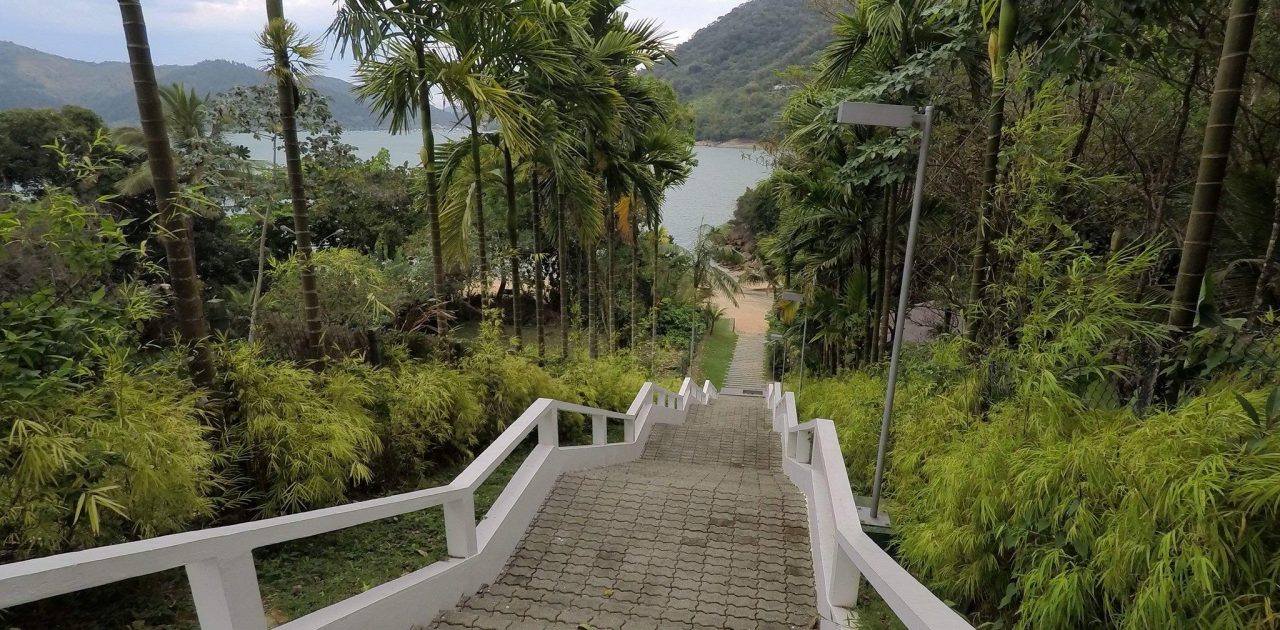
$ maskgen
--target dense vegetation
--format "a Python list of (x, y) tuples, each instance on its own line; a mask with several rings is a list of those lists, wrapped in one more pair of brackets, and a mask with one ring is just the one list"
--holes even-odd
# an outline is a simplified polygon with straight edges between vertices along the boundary
[(1280, 87), (1271, 71), (1280, 53), (1280, 5), (1259, 1), (1047, 3), (1028, 0), (860, 2), (837, 19), (833, 42), (786, 105), (773, 176), (740, 199), (734, 223), (716, 242), (736, 246), (751, 277), (805, 294), (803, 305), (780, 309), (775, 324), (793, 366), (803, 344), (811, 380), (800, 395), (801, 416), (835, 419), (855, 491), (870, 492), (890, 341), (912, 331), (892, 330), (919, 130), (883, 130), (835, 124), (835, 107), (845, 100), (937, 105), (911, 303), (934, 339), (906, 351), (885, 490), (898, 532), (897, 552), (909, 570), (974, 621), (1024, 628), (1276, 627), (1280, 547), (1280, 445), (1275, 424), (1280, 415), (1280, 286), (1276, 282), (1280, 210), (1276, 146), (1280, 146)]
[(831, 40), (830, 21), (807, 0), (751, 0), (739, 5), (677, 47), (678, 63), (661, 64), (654, 69), (656, 75), (671, 82), (680, 98), (691, 106), (696, 118), (696, 136), (698, 140), (717, 141), (740, 139), (761, 141), (772, 134), (777, 117), (794, 85), (787, 71), (794, 66), (803, 66), (814, 62), (822, 48)]
[[(321, 44), (305, 37), (270, 0), (261, 42), (274, 85), (239, 86), (212, 97), (154, 81), (139, 2), (120, 0), (142, 128), (110, 128), (87, 108), (19, 109), (0, 113), (0, 244), (0, 562), (304, 510), (434, 484), (485, 446), (539, 396), (624, 410), (646, 378), (672, 385), (686, 368), (690, 332), (701, 337), (717, 317), (709, 296), (736, 288), (702, 250), (677, 248), (660, 226), (664, 191), (685, 178), (693, 164), (691, 118), (668, 85), (637, 72), (672, 53), (653, 23), (627, 21), (617, 2), (577, 1), (547, 13), (540, 2), (445, 2), (432, 4), (429, 21), (398, 4), (353, 0), (341, 6), (330, 40), (359, 58), (360, 94), (396, 130), (421, 129), (424, 163), (392, 165), (385, 153), (363, 161), (345, 143), (329, 102), (311, 83)], [(100, 616), (55, 601), (5, 612), (7, 626), (180, 624), (184, 603), (159, 613), (137, 598), (141, 589), (181, 599), (183, 584), (161, 580), (109, 591), (113, 609)], [(437, 146), (424, 96), (441, 91), (468, 115), (466, 139)], [(227, 137), (246, 132), (279, 146), (282, 164), (259, 164)], [(408, 555), (433, 558), (438, 515), (407, 518), (425, 537)], [(583, 426), (562, 422), (565, 441), (583, 440)], [(353, 548), (382, 549), (352, 534), (340, 539)], [(309, 557), (346, 563), (342, 554), (311, 550)], [(268, 591), (281, 564), (268, 562)]]

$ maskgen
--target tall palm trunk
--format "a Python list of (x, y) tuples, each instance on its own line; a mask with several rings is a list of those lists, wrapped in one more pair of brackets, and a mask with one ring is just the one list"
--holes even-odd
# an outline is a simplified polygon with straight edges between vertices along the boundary
[(203, 305), (201, 284), (197, 275), (190, 220), (181, 214), (181, 208), (174, 202), (177, 191), (176, 174), (156, 79), (142, 7), (139, 0), (118, 0), (141, 124), (143, 130), (158, 210), (159, 235), (175, 297), (175, 307), (181, 339), (190, 347), (189, 364), (194, 382), (202, 388), (212, 389), (215, 382), (215, 369), (207, 341), (209, 328)]
[(504, 163), (504, 178), (506, 189), (507, 217), (506, 226), (509, 245), (511, 251), (509, 260), (512, 283), (512, 296), (511, 317), (516, 336), (517, 348), (523, 349), (523, 337), (520, 319), (519, 304), (521, 287), (518, 240), (515, 173), (509, 148), (504, 144), (502, 148)]
[(884, 187), (884, 208), (882, 219), (880, 237), (880, 275), (876, 322), (876, 332), (873, 344), (873, 359), (877, 361), (882, 357), (887, 340), (889, 305), (892, 281), (893, 244), (890, 237), (896, 232), (890, 228), (894, 222), (894, 204), (896, 191), (895, 187)]
[(1256, 324), (1260, 316), (1274, 271), (1274, 266), (1278, 240), (1280, 240), (1280, 176), (1276, 182), (1273, 222), (1265, 253), (1262, 260), (1262, 265), (1248, 317), (1249, 324)]
[(425, 45), (420, 42), (415, 42), (415, 55), (418, 72), (419, 85), (417, 97), (421, 116), (423, 151), (422, 156), (426, 187), (426, 211), (429, 229), (429, 244), (432, 260), (432, 269), (435, 297), (440, 303), (436, 320), (438, 335), (443, 336), (447, 333), (443, 307), (447, 294), (445, 280), (441, 233), (439, 222), (439, 199), (438, 180), (435, 161), (435, 143), (432, 123), (430, 87), (425, 70)]
[[(323, 355), (322, 327), (316, 278), (312, 261), (312, 244), (309, 223), (309, 213), (303, 179), (300, 146), (298, 140), (296, 116), (296, 86), (287, 71), (289, 64), (288, 51), (277, 44), (272, 52), (277, 72), (278, 103), (286, 160), (286, 168), (293, 212), (296, 250), (301, 264), (300, 276), (304, 309), (304, 321), (308, 356), (317, 367)], [(266, 4), (269, 26), (284, 20), (282, 0), (267, 0)]]
[[(634, 206), (628, 214), (629, 220), (629, 229), (631, 233), (632, 250), (631, 255), (631, 273), (629, 325), (630, 348), (634, 351), (638, 340), (638, 319), (637, 308), (639, 273), (639, 261), (641, 250), (639, 238), (639, 231)], [(634, 196), (631, 203), (635, 203)]]
[(655, 208), (648, 208), (649, 223), (653, 240), (653, 253), (651, 287), (651, 331), (650, 366), (651, 378), (655, 373), (655, 364), (657, 345), (658, 317), (660, 305), (658, 299), (658, 275), (659, 253), (659, 240), (660, 232), (657, 223), (656, 212)]
[(1200, 166), (1183, 244), (1178, 274), (1173, 294), (1169, 323), (1176, 328), (1185, 330), (1193, 326), (1202, 282), (1208, 262), (1214, 228), (1228, 162), (1237, 112), (1256, 20), (1258, 0), (1232, 0), (1201, 152)]
[(989, 35), (988, 51), (992, 79), (990, 107), (988, 114), (987, 144), (984, 155), (983, 184), (975, 228), (975, 240), (972, 252), (970, 283), (967, 302), (966, 335), (970, 340), (975, 339), (981, 325), (980, 302), (987, 278), (988, 259), (991, 243), (991, 232), (988, 224), (994, 215), (995, 195), (998, 173), (998, 159), (1002, 144), (1008, 59), (1012, 49), (1017, 27), (1017, 0), (1001, 0), (998, 28)]
[(610, 207), (606, 219), (606, 276), (603, 284), (605, 308), (604, 312), (605, 324), (604, 330), (605, 334), (606, 351), (612, 351), (614, 347), (615, 337), (614, 327), (616, 322), (614, 313), (615, 303), (615, 263), (614, 256), (615, 252), (614, 241), (616, 229), (616, 216), (614, 209)]
[(478, 122), (478, 116), (474, 107), (468, 107), (468, 116), (470, 124), (471, 142), (471, 154), (474, 180), (473, 187), (473, 209), (475, 213), (479, 253), (479, 269), (482, 304), (487, 302), (488, 291), (487, 286), (489, 274), (488, 269), (487, 246), (483, 201), (482, 169), (480, 157)]
[(544, 361), (546, 352), (544, 318), (544, 282), (543, 269), (541, 257), (542, 253), (541, 196), (538, 174), (536, 170), (531, 172), (530, 181), (531, 185), (534, 265), (535, 302), (535, 316), (538, 358), (540, 363)]
[(587, 314), (588, 348), (590, 358), (594, 359), (598, 357), (598, 346), (597, 315), (593, 306), (599, 303), (599, 298), (592, 295), (596, 293), (596, 253), (594, 244), (584, 244), (583, 251), (586, 261), (586, 281), (585, 302)]
[(558, 286), (559, 292), (561, 335), (561, 354), (566, 360), (569, 356), (569, 337), (572, 320), (569, 315), (568, 298), (566, 276), (568, 272), (567, 247), (565, 228), (566, 215), (564, 205), (564, 193), (558, 191), (557, 198), (557, 221), (556, 226), (557, 236)]

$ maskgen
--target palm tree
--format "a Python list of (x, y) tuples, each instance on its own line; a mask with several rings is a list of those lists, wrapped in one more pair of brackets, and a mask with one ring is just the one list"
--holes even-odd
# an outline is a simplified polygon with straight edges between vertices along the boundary
[(1234, 132), (1242, 87), (1255, 28), (1259, 0), (1233, 0), (1231, 4), (1202, 146), (1199, 171), (1191, 205), (1169, 317), (1169, 324), (1181, 330), (1187, 330), (1194, 324), (1201, 288), (1207, 265)]
[(297, 88), (302, 78), (314, 68), (314, 59), (319, 56), (319, 44), (303, 41), (295, 25), (284, 19), (282, 0), (266, 0), (268, 24), (260, 39), (260, 44), (272, 53), (272, 64), (268, 71), (276, 79), (287, 174), (293, 213), (296, 249), (301, 265), (300, 278), (304, 309), (304, 319), (308, 357), (318, 366), (323, 357), (323, 333), (317, 284), (313, 263), (308, 204), (306, 197), (296, 119)]
[(189, 362), (194, 382), (202, 388), (212, 389), (215, 381), (215, 369), (207, 340), (209, 327), (204, 311), (200, 282), (197, 276), (189, 217), (184, 216), (176, 200), (178, 195), (175, 166), (172, 156), (142, 8), (139, 0), (118, 0), (142, 128), (146, 139), (147, 152), (158, 209), (159, 235), (174, 292), (180, 337), (191, 349)]
[[(495, 3), (484, 0), (468, 2), (402, 2), (398, 0), (341, 0), (337, 14), (329, 29), (340, 52), (349, 48), (357, 62), (358, 93), (361, 98), (370, 102), (381, 121), (389, 123), (390, 131), (396, 133), (408, 130), (416, 117), (419, 121), (423, 147), (421, 154), (433, 280), (435, 298), (443, 303), (447, 293), (439, 216), (440, 204), (439, 183), (436, 167), (436, 151), (432, 120), (432, 89), (439, 83), (430, 63), (446, 17), (450, 13), (470, 6), (476, 10), (487, 10)], [(446, 331), (444, 308), (437, 311), (437, 334), (444, 335)]]

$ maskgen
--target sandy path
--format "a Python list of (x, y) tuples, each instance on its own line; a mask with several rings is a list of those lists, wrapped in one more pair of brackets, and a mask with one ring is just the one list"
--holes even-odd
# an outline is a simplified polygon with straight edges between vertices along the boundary
[(739, 333), (758, 333), (762, 334), (768, 332), (767, 315), (773, 306), (773, 299), (772, 294), (766, 285), (742, 285), (743, 293), (735, 297), (738, 303), (736, 306), (726, 297), (717, 294), (714, 299), (717, 306), (724, 309), (726, 318), (735, 320), (735, 331)]

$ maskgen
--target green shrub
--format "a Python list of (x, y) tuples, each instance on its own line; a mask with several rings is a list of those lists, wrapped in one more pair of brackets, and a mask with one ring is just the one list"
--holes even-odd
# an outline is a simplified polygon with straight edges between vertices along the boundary
[(481, 400), (483, 411), (482, 427), (479, 435), (482, 440), (491, 439), (522, 414), (529, 405), (542, 397), (574, 402), (571, 391), (531, 360), (511, 352), (509, 342), (502, 334), (500, 317), (488, 316), (481, 327), (481, 331), (473, 343), (471, 353), (461, 361), (461, 370), (474, 385)]
[(443, 365), (405, 363), (393, 372), (383, 372), (376, 375), (375, 384), (380, 405), (386, 410), (387, 419), (378, 428), (385, 450), (382, 458), (384, 481), (415, 480), (425, 469), (445, 461), (455, 461), (471, 456), (470, 448), (476, 444), (483, 419), (481, 405), (470, 381), (462, 374)]
[(122, 350), (104, 347), (98, 360), (103, 367), (99, 380), (75, 386), (64, 381), (36, 405), (0, 400), (0, 416), (5, 436), (0, 445), (0, 532), (5, 556), (51, 553), (180, 531), (212, 514), (211, 494), (215, 456), (205, 438), (207, 430), (197, 403), (203, 394), (178, 374), (180, 361), (176, 356), (149, 366), (138, 366), (137, 358)]
[(374, 418), (368, 409), (374, 398), (370, 382), (354, 371), (334, 368), (319, 374), (290, 362), (272, 362), (263, 358), (261, 348), (253, 344), (235, 344), (221, 349), (222, 370), (237, 407), (238, 418), (228, 429), (228, 440), (242, 447), (256, 495), (257, 510), (262, 516), (286, 513), (343, 502), (348, 484), (371, 481), (370, 463), (381, 447)]
[[(405, 292), (396, 280), (371, 258), (357, 251), (348, 249), (324, 249), (315, 251), (312, 256), (323, 320), (326, 325), (357, 330), (373, 329), (389, 324), (403, 304)], [(302, 318), (301, 262), (296, 256), (275, 264), (271, 274), (271, 288), (263, 296), (263, 307), (268, 312), (284, 318), (297, 319)]]
[(571, 393), (570, 398), (584, 405), (608, 410), (625, 412), (646, 380), (643, 370), (634, 356), (627, 353), (616, 353), (596, 359), (579, 359), (570, 363), (558, 378)]

